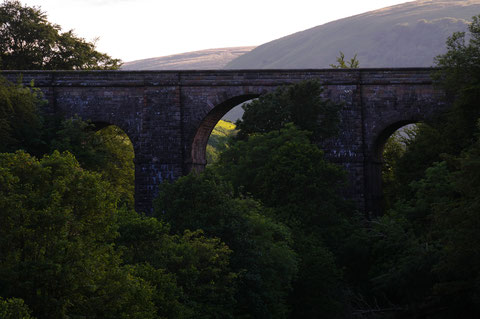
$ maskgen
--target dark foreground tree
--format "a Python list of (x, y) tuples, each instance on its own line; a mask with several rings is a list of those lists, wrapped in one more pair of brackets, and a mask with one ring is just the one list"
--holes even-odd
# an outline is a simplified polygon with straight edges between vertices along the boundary
[(43, 112), (43, 107), (46, 103), (41, 92), (35, 88), (12, 83), (0, 76), (0, 141), (0, 152), (13, 152), (21, 149), (39, 158), (56, 150), (61, 152), (66, 151), (71, 152), (85, 169), (99, 172), (112, 186), (123, 204), (133, 208), (134, 170), (134, 152), (132, 144), (127, 135), (119, 128), (115, 126), (109, 126), (99, 130), (96, 126), (77, 117), (69, 119), (62, 120)]
[(36, 319), (31, 316), (31, 312), (27, 306), (22, 299), (16, 298), (12, 298), (4, 300), (4, 299), (0, 297), (0, 318), (5, 319)]
[(294, 228), (300, 227), (302, 232), (308, 232), (315, 231), (319, 228), (326, 228), (338, 222), (339, 212), (347, 211), (348, 203), (341, 197), (341, 190), (344, 185), (345, 174), (340, 167), (328, 162), (319, 147), (311, 142), (309, 132), (300, 130), (290, 123), (284, 128), (264, 134), (253, 135), (246, 141), (239, 141), (222, 153), (216, 169), (227, 180), (231, 182), (236, 192), (250, 194), (269, 207), (275, 208), (275, 213), (279, 220)]
[(221, 154), (219, 161), (214, 167), (226, 180), (230, 181), (238, 194), (247, 194), (259, 200), (270, 209), (272, 217), (287, 225), (292, 231), (293, 247), (299, 257), (299, 273), (293, 284), (294, 288), (289, 298), (289, 304), (293, 309), (292, 316), (296, 318), (315, 318), (323, 315), (333, 318), (342, 314), (342, 302), (343, 294), (341, 282), (342, 273), (337, 267), (333, 251), (343, 239), (346, 224), (345, 215), (351, 212), (351, 205), (340, 196), (345, 174), (339, 167), (326, 161), (323, 152), (309, 140), (310, 132), (298, 130), (291, 122), (283, 128), (262, 134), (254, 134), (244, 141), (238, 141)]
[(118, 69), (122, 62), (95, 50), (95, 43), (89, 42), (76, 36), (72, 30), (62, 33), (60, 26), (49, 22), (45, 13), (40, 8), (24, 6), (18, 0), (5, 0), (0, 6), (0, 69), (7, 70), (55, 70), (106, 69)]
[(235, 311), (236, 273), (231, 270), (230, 262), (232, 251), (222, 242), (217, 238), (208, 238), (201, 230), (193, 231), (185, 230), (178, 234), (170, 235), (170, 225), (155, 218), (142, 216), (133, 211), (124, 210), (119, 212), (119, 228), (120, 236), (116, 241), (124, 256), (124, 262), (132, 266), (135, 275), (140, 277), (149, 282), (155, 287), (153, 298), (159, 318), (232, 318)]
[(56, 152), (39, 161), (23, 152), (0, 154), (0, 274), (0, 296), (7, 298), (22, 298), (37, 318), (64, 318), (79, 317), (102, 318), (152, 318), (155, 313), (155, 308), (152, 302), (152, 287), (143, 280), (132, 275), (129, 269), (121, 266), (120, 256), (113, 248), (113, 241), (117, 234), (115, 230), (115, 198), (106, 182), (102, 182), (99, 175), (82, 169), (71, 154), (60, 154)]
[(124, 204), (133, 209), (134, 177), (134, 153), (133, 146), (129, 138), (124, 131), (113, 125), (99, 129), (93, 124), (76, 117), (60, 121), (52, 121), (47, 125), (44, 126), (44, 133), (51, 136), (44, 136), (44, 144), (48, 146), (47, 150), (50, 152), (57, 150), (61, 152), (68, 151), (72, 153), (79, 162), (82, 168), (100, 173), (105, 181), (110, 183), (116, 194), (120, 200), (120, 205)]
[(173, 184), (162, 184), (155, 205), (155, 211), (159, 218), (170, 223), (174, 232), (180, 234), (186, 229), (203, 229), (207, 235), (221, 238), (233, 251), (231, 259), (231, 268), (238, 273), (236, 298), (237, 304), (234, 311), (235, 317), (244, 318), (287, 318), (291, 308), (286, 304), (286, 298), (291, 289), (292, 282), (297, 270), (296, 255), (293, 251), (289, 228), (267, 216), (267, 210), (256, 201), (249, 199), (242, 199), (233, 197), (233, 191), (227, 182), (210, 169), (203, 173), (198, 175), (192, 174), (181, 178)]
[(19, 84), (12, 83), (0, 76), (0, 152), (10, 152), (22, 148), (36, 153), (40, 148), (43, 123), (43, 118), (40, 114), (39, 110), (45, 102), (40, 91), (31, 87), (25, 87)]

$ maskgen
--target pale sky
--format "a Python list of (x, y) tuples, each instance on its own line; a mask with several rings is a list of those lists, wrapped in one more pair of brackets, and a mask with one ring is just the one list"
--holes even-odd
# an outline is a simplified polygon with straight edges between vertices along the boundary
[(408, 2), (408, 0), (237, 0), (233, 1), (229, 0), (19, 0), (30, 6), (40, 6), (43, 11), (47, 13), (49, 22), (61, 25), (63, 31), (73, 29), (76, 35), (90, 41), (99, 36), (96, 49), (126, 62), (141, 59), (199, 50), (226, 47), (259, 45), (281, 37), (338, 19), (397, 4)]

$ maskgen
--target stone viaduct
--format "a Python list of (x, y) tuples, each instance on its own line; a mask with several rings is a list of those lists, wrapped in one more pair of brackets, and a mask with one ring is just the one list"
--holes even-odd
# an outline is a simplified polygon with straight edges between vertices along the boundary
[(22, 74), (24, 84), (34, 81), (34, 85), (42, 90), (53, 111), (69, 117), (76, 114), (95, 123), (116, 125), (125, 131), (132, 141), (135, 152), (135, 201), (137, 210), (151, 213), (152, 203), (161, 182), (173, 180), (193, 170), (202, 169), (206, 163), (206, 145), (211, 131), (224, 114), (238, 104), (272, 91), (278, 87), (307, 79), (318, 79), (325, 88), (324, 94), (326, 98), (343, 103), (341, 114), (341, 128), (339, 136), (323, 145), (325, 152), (330, 159), (344, 166), (349, 174), (349, 185), (344, 194), (356, 201), (358, 209), (367, 213), (379, 214), (381, 207), (381, 152), (386, 139), (397, 129), (406, 124), (425, 121), (446, 109), (447, 104), (442, 93), (434, 88), (430, 76), (432, 69), (416, 68), (397, 69), (303, 70), (238, 70), (204, 71), (2, 71), (3, 75), (14, 81)]

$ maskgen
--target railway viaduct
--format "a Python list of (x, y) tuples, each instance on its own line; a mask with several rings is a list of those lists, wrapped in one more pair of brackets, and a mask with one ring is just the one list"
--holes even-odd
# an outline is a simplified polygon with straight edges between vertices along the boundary
[(330, 159), (346, 168), (350, 180), (345, 194), (356, 202), (358, 209), (367, 213), (378, 214), (381, 208), (381, 152), (386, 139), (397, 129), (406, 124), (425, 121), (445, 110), (448, 105), (442, 92), (434, 88), (430, 74), (433, 69), (417, 68), (401, 68), (403, 69), (249, 70), (162, 71), (1, 71), (9, 80), (16, 81), (21, 73), (23, 82), (28, 84), (33, 80), (35, 86), (43, 91), (52, 111), (70, 117), (75, 115), (102, 125), (116, 125), (125, 131), (133, 143), (135, 154), (135, 204), (137, 210), (150, 214), (159, 183), (173, 180), (194, 170), (201, 170), (206, 164), (206, 145), (211, 131), (224, 114), (238, 104), (272, 91), (278, 87), (309, 79), (318, 79), (324, 87), (324, 97), (342, 103), (340, 132), (337, 137), (321, 145)]

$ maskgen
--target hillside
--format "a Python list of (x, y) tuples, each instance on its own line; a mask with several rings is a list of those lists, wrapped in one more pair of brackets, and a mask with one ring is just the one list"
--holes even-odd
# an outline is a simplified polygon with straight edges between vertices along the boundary
[(480, 0), (419, 0), (377, 10), (331, 22), (266, 43), (237, 58), (226, 65), (226, 69), (326, 68), (335, 61), (340, 51), (344, 52), (348, 59), (356, 53), (361, 67), (423, 67), (432, 66), (434, 56), (445, 52), (445, 40), (455, 31), (466, 31), (467, 23), (473, 15), (480, 14)]
[(209, 138), (206, 151), (207, 153), (207, 163), (213, 163), (217, 161), (220, 153), (224, 150), (229, 147), (229, 138), (237, 133), (236, 125), (228, 121), (220, 120), (214, 128)]
[(190, 52), (160, 57), (138, 60), (124, 63), (122, 67), (123, 70), (177, 70), (208, 69), (222, 69), (227, 63), (241, 55), (253, 49), (253, 46), (245, 46), (243, 47), (222, 48), (216, 49), (210, 49)]

